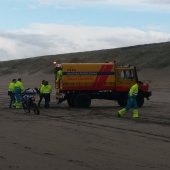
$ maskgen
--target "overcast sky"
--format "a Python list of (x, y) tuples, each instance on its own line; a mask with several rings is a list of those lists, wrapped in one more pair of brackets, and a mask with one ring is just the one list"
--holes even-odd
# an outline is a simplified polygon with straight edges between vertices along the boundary
[(170, 0), (0, 0), (0, 60), (7, 60), (32, 57), (50, 54), (56, 54), (104, 49), (130, 46), (135, 45), (170, 41)]

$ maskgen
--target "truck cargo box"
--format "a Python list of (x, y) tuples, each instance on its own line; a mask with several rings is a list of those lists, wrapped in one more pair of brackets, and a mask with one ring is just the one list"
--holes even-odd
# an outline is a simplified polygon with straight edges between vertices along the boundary
[(112, 63), (67, 63), (69, 64), (65, 63), (62, 66), (63, 73), (62, 82), (62, 90), (113, 90), (115, 87), (115, 77), (114, 64)]

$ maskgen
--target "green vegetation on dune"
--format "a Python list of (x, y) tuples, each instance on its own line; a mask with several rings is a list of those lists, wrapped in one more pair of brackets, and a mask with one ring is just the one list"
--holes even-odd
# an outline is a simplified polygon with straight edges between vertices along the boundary
[(15, 73), (24, 73), (33, 74), (38, 72), (51, 73), (53, 68), (52, 62), (55, 61), (60, 61), (61, 63), (66, 62), (80, 63), (80, 62), (84, 63), (86, 62), (90, 63), (97, 62), (97, 63), (101, 62), (105, 62), (106, 60), (111, 61), (115, 60), (119, 64), (129, 64), (137, 66), (138, 69), (143, 69), (148, 68), (159, 69), (163, 68), (170, 67), (170, 42), (167, 42), (163, 43), (151, 44), (126, 47), (122, 48), (110, 49), (94, 51), (83, 52), (64, 54), (54, 55), (42, 56), (31, 58), (16, 60), (6, 61), (0, 62), (0, 75)]

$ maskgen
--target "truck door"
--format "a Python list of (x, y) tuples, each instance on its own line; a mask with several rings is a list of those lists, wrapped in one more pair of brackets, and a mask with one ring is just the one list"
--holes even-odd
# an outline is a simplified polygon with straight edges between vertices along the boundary
[(135, 76), (136, 78), (135, 70), (132, 68), (116, 68), (116, 90), (119, 91), (128, 91), (133, 84), (135, 84), (136, 80)]

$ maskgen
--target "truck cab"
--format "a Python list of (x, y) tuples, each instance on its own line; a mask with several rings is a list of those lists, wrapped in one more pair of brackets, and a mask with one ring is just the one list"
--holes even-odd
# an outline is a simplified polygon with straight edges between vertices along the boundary
[(137, 98), (137, 102), (139, 107), (143, 106), (144, 102), (144, 98), (149, 99), (150, 95), (151, 97), (151, 92), (149, 92), (149, 84), (145, 83), (142, 82), (138, 80), (138, 76), (137, 74), (136, 67), (132, 66), (120, 66), (115, 68), (116, 72), (116, 86), (115, 90), (119, 93), (118, 96), (117, 101), (118, 99), (118, 104), (121, 106), (125, 106), (127, 101), (128, 96), (128, 92), (131, 86), (135, 84), (137, 81), (140, 82), (139, 88), (139, 92)]

